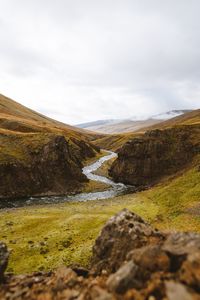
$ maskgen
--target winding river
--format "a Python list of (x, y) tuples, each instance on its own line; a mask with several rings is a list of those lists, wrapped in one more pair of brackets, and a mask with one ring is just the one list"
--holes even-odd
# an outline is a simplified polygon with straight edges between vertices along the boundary
[(117, 155), (116, 153), (109, 151), (105, 151), (109, 154), (107, 155), (102, 157), (94, 163), (90, 165), (83, 168), (83, 174), (85, 174), (88, 179), (91, 180), (101, 182), (109, 185), (111, 187), (108, 190), (100, 192), (82, 193), (78, 194), (74, 196), (67, 197), (73, 200), (83, 201), (90, 200), (94, 200), (112, 198), (116, 196), (124, 193), (127, 188), (123, 183), (116, 183), (112, 181), (112, 180), (108, 178), (103, 176), (95, 175), (93, 172), (99, 169), (103, 164), (105, 162), (118, 156)]
[(112, 198), (121, 194), (125, 194), (128, 189), (128, 187), (122, 183), (115, 183), (110, 179), (106, 177), (97, 175), (92, 172), (97, 170), (107, 161), (117, 157), (116, 153), (110, 151), (106, 151), (107, 155), (103, 156), (94, 163), (84, 167), (82, 171), (90, 181), (91, 180), (96, 181), (104, 183), (108, 185), (108, 189), (104, 191), (85, 193), (81, 193), (73, 195), (67, 196), (60, 196), (32, 197), (25, 199), (19, 199), (15, 201), (11, 200), (0, 201), (0, 209), (3, 208), (19, 207), (29, 205), (46, 204), (50, 204), (69, 201), (81, 201), (96, 200)]

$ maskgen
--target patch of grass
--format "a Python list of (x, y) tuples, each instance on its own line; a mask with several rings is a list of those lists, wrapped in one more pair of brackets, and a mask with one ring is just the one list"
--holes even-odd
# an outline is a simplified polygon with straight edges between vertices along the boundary
[(176, 178), (172, 178), (165, 182), (147, 191), (140, 193), (140, 197), (147, 199), (149, 202), (153, 202), (159, 209), (159, 214), (160, 218), (157, 219), (156, 225), (162, 228), (170, 230), (176, 229), (177, 230), (196, 231), (200, 231), (200, 214), (192, 214), (189, 210), (194, 207), (198, 205), (200, 201), (200, 173), (197, 161), (199, 161), (199, 158), (197, 158), (196, 165), (190, 169), (185, 172), (181, 174)]
[(101, 147), (99, 148), (108, 149), (114, 151), (116, 151), (121, 147), (127, 142), (132, 139), (140, 135), (136, 134), (137, 133), (122, 133), (124, 134), (120, 134), (106, 135), (102, 137), (97, 137), (93, 142), (94, 145)]
[[(6, 242), (11, 250), (11, 255), (8, 270), (18, 273), (27, 273), (41, 269), (48, 270), (64, 264), (68, 264), (75, 262), (87, 266), (91, 252), (92, 246), (98, 234), (102, 227), (109, 218), (117, 212), (126, 207), (133, 210), (137, 207), (137, 212), (142, 213), (144, 206), (143, 202), (131, 199), (124, 200), (117, 197), (115, 200), (92, 201), (77, 203), (69, 203), (54, 205), (38, 206), (6, 210), (0, 212), (0, 228), (1, 226), (0, 240)], [(156, 214), (156, 208), (153, 203), (151, 213), (148, 213), (149, 219), (153, 219)], [(67, 247), (62, 245), (68, 245)]]
[(195, 207), (199, 204), (200, 196), (200, 173), (197, 166), (197, 161), (196, 165), (176, 178), (171, 178), (159, 185), (149, 190), (135, 194), (130, 194), (112, 199), (105, 200), (56, 204), (54, 205), (34, 206), (16, 209), (0, 210), (0, 240), (6, 242), (12, 251), (8, 270), (18, 273), (28, 273), (42, 269), (47, 270), (55, 268), (60, 265), (68, 265), (75, 262), (87, 266), (91, 253), (92, 246), (101, 229), (107, 220), (116, 213), (125, 207), (138, 214), (153, 225), (160, 229), (168, 231), (178, 230), (185, 231), (195, 231), (200, 232), (200, 216), (192, 212), (191, 208)]
[(30, 158), (30, 150), (32, 153), (37, 151), (37, 152), (46, 144), (50, 141), (50, 138), (54, 135), (52, 134), (35, 133), (27, 134), (22, 134), (18, 135), (14, 134), (8, 134), (2, 133), (0, 136), (0, 163), (15, 161), (27, 162)]

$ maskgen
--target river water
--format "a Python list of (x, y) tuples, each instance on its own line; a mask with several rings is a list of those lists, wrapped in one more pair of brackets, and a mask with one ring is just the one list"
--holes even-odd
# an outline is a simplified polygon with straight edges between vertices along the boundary
[(128, 187), (122, 183), (116, 183), (107, 177), (96, 175), (93, 172), (100, 168), (105, 162), (118, 156), (115, 152), (107, 151), (107, 155), (103, 156), (94, 163), (84, 167), (82, 171), (90, 181), (91, 180), (96, 181), (108, 184), (108, 189), (104, 191), (85, 193), (81, 193), (73, 195), (67, 196), (60, 196), (32, 197), (23, 199), (11, 200), (6, 200), (0, 201), (0, 209), (3, 208), (19, 207), (23, 206), (41, 204), (50, 204), (63, 202), (74, 201), (81, 201), (96, 200), (112, 198), (116, 196), (121, 195), (127, 193)]
[(118, 156), (115, 152), (107, 151), (108, 155), (102, 157), (94, 163), (90, 165), (83, 168), (83, 174), (85, 174), (88, 179), (91, 180), (101, 182), (109, 185), (110, 186), (106, 191), (98, 192), (84, 193), (78, 194), (74, 196), (69, 196), (70, 199), (75, 200), (81, 201), (88, 200), (94, 200), (112, 198), (116, 196), (124, 193), (127, 189), (126, 185), (122, 183), (116, 183), (112, 181), (112, 180), (108, 178), (103, 176), (95, 175), (93, 172), (99, 169), (103, 164), (105, 162)]

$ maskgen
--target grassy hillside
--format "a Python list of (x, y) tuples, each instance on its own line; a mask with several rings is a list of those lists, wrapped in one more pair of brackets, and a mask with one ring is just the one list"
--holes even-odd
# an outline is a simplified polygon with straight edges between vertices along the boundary
[[(11, 257), (8, 270), (17, 273), (28, 273), (34, 271), (52, 269), (60, 265), (68, 265), (72, 263), (80, 263), (87, 266), (91, 253), (92, 245), (102, 227), (111, 216), (125, 207), (140, 215), (154, 225), (167, 231), (179, 230), (200, 232), (200, 173), (199, 169), (200, 159), (199, 154), (185, 169), (169, 177), (165, 177), (159, 184), (148, 190), (139, 193), (126, 195), (106, 200), (68, 203), (40, 206), (33, 206), (16, 209), (0, 210), (0, 239), (8, 244), (11, 251)], [(76, 148), (79, 154), (85, 150), (76, 143), (81, 141), (88, 145), (88, 139), (106, 149), (117, 149), (127, 141), (144, 133), (139, 133), (119, 135), (95, 135), (91, 135), (56, 122), (35, 113), (30, 113), (30, 120), (28, 116), (30, 111), (16, 104), (10, 113), (9, 102), (4, 99), (1, 107), (2, 117), (1, 136), (2, 140), (0, 152), (2, 163), (13, 158), (26, 160), (26, 151), (21, 151), (21, 144), (26, 149), (30, 147), (33, 151), (40, 151), (41, 139), (46, 143), (50, 135), (62, 134), (70, 144), (73, 154)], [(187, 115), (166, 122), (164, 126), (169, 127), (183, 125), (199, 124), (200, 110)], [(90, 191), (94, 188), (93, 183), (89, 183), (84, 191)], [(104, 175), (106, 171), (104, 168), (100, 170)], [(16, 140), (22, 141), (16, 145)], [(101, 185), (100, 189), (106, 188)]]
[(86, 177), (82, 175), (81, 169), (85, 159), (95, 156), (99, 151), (89, 140), (94, 137), (86, 131), (58, 122), (31, 110), (16, 102), (0, 94), (0, 181), (2, 181), (0, 188), (0, 198), (11, 198), (47, 194), (58, 194), (73, 190), (80, 190), (82, 183), (86, 181)]
[(51, 133), (67, 135), (69, 137), (80, 138), (84, 140), (88, 140), (92, 136), (86, 131), (60, 122), (47, 117), (24, 106), (11, 99), (8, 98), (0, 94), (0, 126), (1, 132), (4, 128), (4, 130), (12, 131), (21, 133), (38, 132), (51, 132)]
[(11, 257), (9, 266), (9, 270), (17, 273), (30, 272), (36, 270), (50, 269), (63, 264), (69, 264), (75, 262), (87, 265), (91, 254), (91, 247), (100, 230), (104, 224), (111, 216), (125, 207), (133, 211), (141, 216), (157, 227), (169, 231), (175, 230), (200, 232), (200, 208), (199, 204), (200, 194), (200, 174), (199, 169), (200, 159), (198, 158), (191, 167), (184, 172), (175, 177), (171, 177), (166, 181), (147, 191), (118, 197), (110, 200), (91, 201), (79, 203), (66, 203), (62, 204), (30, 207), (0, 211), (0, 228), (1, 226), (0, 240), (5, 241), (11, 250)]
[(131, 133), (125, 133), (123, 134), (117, 134), (100, 136), (100, 137), (98, 136), (91, 142), (95, 145), (103, 149), (112, 150), (112, 151), (116, 151), (123, 145), (131, 139), (135, 137), (140, 135), (141, 134)]

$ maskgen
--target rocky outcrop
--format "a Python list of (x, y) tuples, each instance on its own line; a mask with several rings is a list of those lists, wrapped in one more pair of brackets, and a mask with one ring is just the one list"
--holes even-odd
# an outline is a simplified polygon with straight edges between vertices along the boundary
[(90, 143), (93, 135), (88, 132), (52, 119), (38, 113), (0, 94), (0, 200), (10, 198), (9, 199), (33, 196), (48, 195), (61, 195), (70, 192), (80, 192), (82, 187), (82, 183), (87, 180), (81, 171), (85, 159), (95, 156), (99, 149)]
[(158, 231), (152, 228), (140, 217), (126, 210), (124, 210), (109, 220), (102, 230), (100, 236), (96, 240), (95, 244), (93, 248), (93, 255), (92, 259), (91, 264), (93, 270), (96, 274), (100, 274), (104, 270), (108, 273), (112, 273), (119, 269), (119, 268), (123, 263), (126, 259), (126, 256), (129, 251), (142, 247), (148, 244), (150, 239), (152, 243), (157, 244), (164, 238)]
[[(164, 233), (154, 229), (147, 223), (143, 221), (140, 217), (126, 210), (124, 210), (109, 220), (102, 230), (93, 248), (92, 267), (93, 274), (107, 274), (108, 276), (106, 283), (108, 291), (119, 294), (132, 295), (136, 295), (140, 290), (140, 298), (135, 299), (148, 299), (148, 296), (154, 295), (156, 299), (162, 299), (167, 296), (171, 299), (178, 299), (179, 294), (189, 295), (189, 299), (193, 299), (194, 294), (198, 295), (200, 283), (200, 235), (196, 233)], [(178, 298), (173, 298), (176, 294)]]
[(95, 156), (95, 149), (83, 142), (77, 146), (74, 142), (69, 139), (67, 141), (64, 136), (49, 134), (35, 134), (35, 135), (23, 137), (17, 137), (12, 141), (16, 144), (15, 156), (8, 157), (7, 160), (0, 161), (0, 199), (7, 198), (12, 198), (43, 195), (59, 195), (74, 191), (80, 190), (81, 184), (88, 180), (82, 173), (82, 161), (87, 157)]
[(115, 181), (133, 185), (137, 187), (143, 187), (151, 185), (159, 181), (164, 176), (173, 174), (182, 169), (190, 163), (196, 154), (197, 155), (200, 151), (200, 125), (193, 125), (189, 126), (181, 126), (159, 131), (158, 129), (147, 132), (142, 136), (129, 141), (119, 150), (118, 157), (114, 162), (109, 171), (109, 174)]
[(196, 233), (164, 233), (152, 228), (149, 224), (133, 213), (125, 209), (109, 220), (102, 230), (93, 247), (93, 255), (91, 261), (91, 267), (88, 271), (82, 268), (61, 268), (56, 271), (47, 273), (36, 273), (32, 275), (24, 276), (15, 276), (6, 274), (4, 282), (0, 288), (0, 298), (9, 300), (20, 299), (46, 299), (51, 300), (55, 299), (102, 300), (129, 300), (133, 299), (140, 300), (148, 299), (161, 300), (173, 300), (184, 299), (189, 300), (196, 299), (200, 299), (200, 235)]

